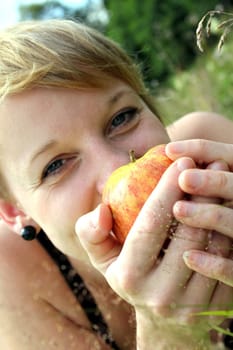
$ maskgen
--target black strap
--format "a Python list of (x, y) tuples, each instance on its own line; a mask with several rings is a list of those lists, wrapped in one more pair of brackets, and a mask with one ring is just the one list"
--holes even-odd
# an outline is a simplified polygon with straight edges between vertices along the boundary
[(43, 246), (59, 268), (63, 276), (69, 287), (72, 291), (81, 305), (87, 316), (92, 326), (92, 329), (102, 337), (106, 343), (110, 345), (114, 350), (119, 350), (119, 348), (113, 339), (108, 329), (108, 327), (93, 297), (90, 292), (85, 285), (81, 277), (78, 275), (65, 255), (58, 250), (51, 242), (47, 237), (43, 231), (42, 231), (36, 236), (41, 245)]
[[(224, 338), (224, 345), (225, 345), (227, 349), (233, 349), (233, 336), (227, 335), (225, 335)], [(229, 329), (233, 334), (233, 321), (232, 319), (229, 327)]]

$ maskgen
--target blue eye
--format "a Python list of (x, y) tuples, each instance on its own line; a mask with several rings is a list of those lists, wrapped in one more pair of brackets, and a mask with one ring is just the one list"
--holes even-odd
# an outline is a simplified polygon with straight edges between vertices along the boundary
[(120, 112), (113, 118), (111, 122), (110, 129), (114, 129), (120, 127), (122, 127), (128, 124), (137, 116), (138, 116), (139, 112), (137, 108), (128, 108)]
[(122, 113), (118, 115), (112, 120), (112, 126), (114, 127), (118, 127), (120, 125), (125, 123), (127, 117), (126, 113)]
[(45, 166), (40, 178), (41, 179), (41, 183), (46, 182), (47, 179), (50, 183), (56, 183), (61, 180), (65, 178), (74, 170), (79, 168), (79, 165), (81, 161), (81, 158), (78, 152), (73, 153), (69, 152), (70, 153), (64, 153), (59, 155), (53, 159)]
[(58, 159), (53, 161), (47, 166), (42, 175), (42, 179), (44, 179), (49, 176), (58, 173), (61, 168), (63, 167), (66, 162), (66, 160), (64, 159)]

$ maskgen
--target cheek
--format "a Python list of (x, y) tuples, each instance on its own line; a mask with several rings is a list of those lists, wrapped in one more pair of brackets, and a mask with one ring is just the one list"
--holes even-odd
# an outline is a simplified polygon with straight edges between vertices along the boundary
[(82, 256), (82, 249), (77, 236), (75, 233), (75, 224), (78, 217), (81, 209), (77, 203), (74, 199), (67, 201), (62, 200), (61, 202), (55, 201), (47, 202), (43, 209), (38, 212), (38, 222), (44, 231), (55, 247), (65, 254), (75, 258)]
[(149, 149), (153, 147), (158, 144), (165, 144), (169, 142), (170, 141), (167, 133), (165, 128), (164, 127), (157, 118), (153, 115), (149, 118), (144, 120), (142, 124), (141, 132), (139, 133), (137, 143), (140, 147), (140, 153), (143, 154)]
[(35, 203), (37, 204), (31, 208), (31, 215), (46, 233), (55, 246), (62, 250), (66, 254), (72, 254), (73, 256), (77, 248), (77, 237), (75, 233), (75, 224), (78, 217), (91, 210), (91, 203), (92, 201), (91, 192), (87, 185), (80, 186), (71, 182), (56, 189), (55, 188), (45, 193), (41, 193), (37, 197)]

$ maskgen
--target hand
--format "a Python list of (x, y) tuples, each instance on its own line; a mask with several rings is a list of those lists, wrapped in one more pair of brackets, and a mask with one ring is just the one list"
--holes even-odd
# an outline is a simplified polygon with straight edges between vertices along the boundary
[[(119, 244), (111, 234), (112, 222), (112, 216), (109, 208), (102, 204), (93, 212), (85, 215), (78, 220), (76, 224), (76, 231), (94, 266), (108, 278), (111, 283), (111, 273), (108, 277), (108, 269), (117, 268), (119, 264), (125, 264), (129, 271), (125, 269), (119, 271), (120, 276), (123, 276), (123, 272), (133, 274), (137, 273), (136, 264), (139, 268), (139, 271), (143, 274), (142, 268), (148, 264), (148, 269), (153, 266), (159, 255), (168, 234), (169, 229), (172, 222), (172, 208), (175, 202), (183, 197), (183, 193), (178, 186), (178, 177), (182, 170), (186, 168), (195, 166), (193, 162), (187, 158), (171, 165), (145, 204), (134, 225), (130, 231), (123, 247)], [(137, 261), (134, 257), (138, 257)]]
[[(192, 140), (190, 141), (174, 142), (167, 146), (167, 153), (172, 159), (176, 159), (185, 155), (191, 157), (201, 166), (210, 163), (206, 170), (199, 169), (184, 171), (179, 178), (179, 183), (182, 189), (188, 193), (194, 195), (202, 195), (210, 198), (217, 197), (221, 198), (217, 204), (196, 203), (188, 201), (180, 201), (175, 204), (174, 209), (174, 214), (177, 219), (185, 224), (196, 227), (217, 231), (233, 239), (233, 211), (232, 207), (233, 199), (233, 174), (229, 171), (233, 169), (233, 145), (201, 140)], [(229, 241), (226, 245), (226, 239), (218, 236), (214, 233), (217, 242), (214, 255), (209, 252), (193, 251), (185, 253), (185, 261), (188, 266), (194, 270), (231, 286), (233, 286), (233, 261), (232, 240), (229, 250)]]
[[(186, 327), (180, 329), (180, 325), (201, 320), (191, 315), (195, 312), (208, 309), (212, 300), (218, 304), (227, 302), (229, 298), (229, 292), (226, 286), (218, 286), (214, 280), (208, 280), (208, 283), (203, 283), (203, 277), (193, 272), (183, 262), (183, 252), (194, 249), (205, 250), (208, 235), (205, 230), (197, 229), (180, 224), (176, 227), (172, 227), (172, 209), (174, 205), (183, 195), (178, 183), (178, 179), (183, 170), (195, 167), (195, 165), (190, 159), (184, 158), (172, 164), (165, 173), (145, 204), (128, 235), (123, 247), (111, 236), (112, 218), (109, 208), (102, 204), (93, 212), (84, 216), (77, 221), (76, 230), (80, 240), (87, 252), (93, 265), (103, 274), (110, 285), (120, 296), (134, 306), (137, 314), (149, 314), (158, 327), (168, 330), (168, 323), (172, 334), (176, 333), (175, 329), (186, 332)], [(165, 254), (161, 254), (167, 237), (171, 232), (171, 228), (175, 232), (174, 237), (168, 245)], [(205, 330), (210, 328), (205, 318)]]

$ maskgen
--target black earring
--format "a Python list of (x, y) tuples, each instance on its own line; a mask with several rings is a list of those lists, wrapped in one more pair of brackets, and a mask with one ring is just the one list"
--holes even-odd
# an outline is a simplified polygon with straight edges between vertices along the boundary
[(36, 237), (36, 229), (32, 226), (24, 226), (26, 227), (22, 228), (21, 233), (21, 237), (25, 240), (30, 241), (35, 239)]

